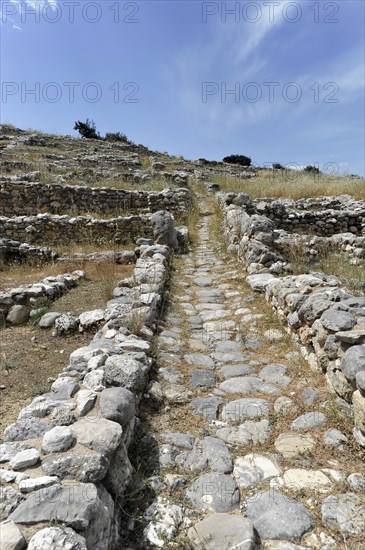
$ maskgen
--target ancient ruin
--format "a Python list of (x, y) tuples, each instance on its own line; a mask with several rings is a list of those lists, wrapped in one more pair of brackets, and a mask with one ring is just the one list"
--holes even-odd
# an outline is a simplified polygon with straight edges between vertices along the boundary
[(201, 160), (189, 161), (128, 143), (112, 143), (43, 134), (2, 126), (0, 136), (1, 161), (0, 196), (0, 395), (3, 412), (0, 452), (0, 546), (7, 550), (45, 550), (174, 549), (361, 550), (365, 545), (365, 200), (346, 194), (294, 199), (249, 193), (251, 182), (260, 179), (260, 170)]

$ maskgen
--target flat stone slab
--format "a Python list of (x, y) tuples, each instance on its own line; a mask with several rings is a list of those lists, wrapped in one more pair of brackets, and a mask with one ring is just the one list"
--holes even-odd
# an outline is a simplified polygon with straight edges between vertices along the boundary
[(192, 409), (194, 414), (199, 416), (203, 416), (206, 420), (213, 420), (217, 419), (219, 407), (225, 402), (223, 398), (215, 396), (211, 396), (213, 397), (200, 398), (192, 400), (189, 405)]
[(208, 287), (212, 286), (213, 282), (212, 278), (208, 277), (199, 277), (195, 279), (194, 282), (197, 286), (204, 287)]
[(275, 442), (275, 447), (279, 453), (283, 455), (286, 458), (290, 458), (298, 456), (303, 455), (307, 452), (312, 451), (315, 447), (315, 441), (311, 436), (307, 435), (295, 434), (288, 433), (284, 433), (279, 435)]
[(210, 468), (215, 472), (219, 472), (224, 474), (231, 473), (233, 468), (233, 464), (230, 452), (224, 442), (220, 439), (209, 436), (202, 439), (202, 448), (208, 460)]
[(303, 534), (314, 528), (315, 522), (309, 511), (301, 504), (295, 500), (280, 493), (275, 491), (269, 491), (267, 492), (260, 492), (248, 499), (247, 503), (246, 514), (252, 521), (261, 539), (285, 540), (300, 539)]
[(231, 378), (244, 376), (249, 375), (255, 373), (255, 369), (251, 366), (246, 364), (238, 364), (236, 365), (225, 365), (222, 367), (220, 369), (221, 374), (227, 379)]
[(210, 371), (204, 370), (197, 370), (192, 372), (190, 378), (190, 382), (193, 387), (211, 387), (215, 385), (216, 379), (215, 375)]
[(78, 534), (71, 528), (63, 526), (62, 528), (58, 527), (51, 527), (40, 530), (30, 540), (27, 550), (72, 550), (87, 550), (86, 542), (85, 538)]
[(77, 439), (77, 442), (89, 448), (99, 452), (107, 454), (115, 452), (122, 439), (122, 428), (118, 423), (102, 418), (94, 416), (89, 416), (78, 421), (72, 425), (72, 430)]
[(214, 369), (215, 368), (215, 364), (213, 360), (210, 356), (204, 354), (198, 353), (193, 353), (189, 354), (184, 354), (184, 359), (189, 365), (201, 367), (210, 369)]
[(227, 403), (222, 410), (222, 420), (225, 422), (240, 422), (240, 421), (254, 418), (258, 418), (268, 415), (270, 407), (268, 401), (258, 398), (244, 398), (236, 400)]
[(0, 538), (1, 546), (2, 550), (21, 550), (27, 546), (26, 541), (23, 536), (20, 530), (14, 522), (10, 521), (5, 521), (0, 523)]
[(300, 429), (306, 429), (318, 427), (322, 425), (326, 420), (325, 415), (320, 412), (317, 411), (306, 413), (302, 415), (295, 419), (292, 423), (292, 428), (297, 430)]
[(252, 522), (248, 519), (240, 516), (221, 513), (214, 513), (191, 527), (188, 532), (188, 537), (194, 548), (198, 550), (204, 549), (207, 550), (233, 549), (246, 550), (253, 550), (255, 547), (255, 537)]
[(229, 426), (218, 429), (215, 435), (229, 444), (238, 445), (263, 444), (268, 441), (271, 429), (270, 425), (268, 420), (264, 419), (260, 421), (247, 421), (238, 426)]
[(320, 320), (325, 328), (334, 332), (350, 330), (356, 325), (356, 319), (351, 313), (344, 311), (331, 309), (327, 309), (321, 316)]
[(202, 475), (191, 484), (186, 493), (186, 496), (193, 506), (202, 510), (208, 510), (218, 512), (228, 512), (238, 508), (240, 497), (239, 490), (237, 484), (230, 476), (219, 473), (209, 473)]
[(322, 520), (325, 527), (333, 529), (339, 528), (343, 536), (357, 536), (365, 534), (365, 496), (354, 493), (346, 493), (344, 494), (328, 496), (323, 502), (321, 510), (322, 514)]
[(165, 433), (161, 436), (164, 442), (189, 450), (192, 450), (194, 445), (195, 437), (189, 434), (177, 432), (172, 432), (168, 433)]
[(295, 490), (309, 489), (321, 491), (326, 491), (326, 489), (330, 488), (332, 484), (330, 479), (320, 470), (306, 470), (298, 468), (294, 468), (286, 470), (282, 477), (282, 481), (285, 486)]
[(269, 394), (275, 395), (280, 393), (279, 389), (275, 386), (271, 384), (266, 383), (261, 379), (257, 377), (249, 376), (245, 376), (241, 377), (236, 377), (228, 379), (221, 383), (219, 387), (222, 391), (229, 393), (233, 393), (250, 394), (259, 392)]
[(268, 273), (263, 273), (261, 274), (255, 274), (247, 276), (246, 279), (247, 282), (251, 287), (254, 291), (263, 292), (264, 292), (267, 284), (271, 281), (275, 279), (276, 279), (272, 274)]

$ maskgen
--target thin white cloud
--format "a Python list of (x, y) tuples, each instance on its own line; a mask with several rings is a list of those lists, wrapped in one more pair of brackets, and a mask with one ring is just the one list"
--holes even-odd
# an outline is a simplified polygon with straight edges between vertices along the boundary
[(17, 26), (19, 25), (13, 24), (12, 27), (13, 29), (21, 31), (22, 30), (21, 27)]

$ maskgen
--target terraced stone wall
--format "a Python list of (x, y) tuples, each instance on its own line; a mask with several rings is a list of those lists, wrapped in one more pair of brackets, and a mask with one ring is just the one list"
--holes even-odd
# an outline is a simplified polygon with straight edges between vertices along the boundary
[(173, 213), (186, 212), (191, 204), (191, 193), (187, 188), (174, 189), (167, 189), (161, 192), (135, 191), (127, 191), (122, 189), (108, 188), (94, 188), (85, 186), (55, 185), (44, 185), (40, 183), (15, 182), (3, 181), (0, 184), (0, 215), (7, 216), (36, 215), (41, 212), (46, 212), (51, 214), (68, 213), (75, 215), (83, 213), (92, 212), (104, 215), (115, 212), (127, 211), (131, 213), (154, 212), (165, 209)]
[(150, 215), (138, 215), (106, 219), (96, 219), (91, 216), (70, 217), (66, 215), (62, 216), (47, 214), (40, 214), (36, 216), (24, 216), (8, 218), (0, 216), (0, 237), (17, 240), (23, 243), (42, 244), (49, 246), (60, 245), (71, 243), (89, 243), (93, 241), (123, 243), (142, 237), (151, 238), (153, 234)]
[[(166, 282), (169, 276), (169, 259), (173, 247), (155, 244), (151, 246), (143, 245), (132, 277), (120, 283), (102, 315), (103, 323), (89, 345), (73, 352), (64, 371), (53, 384), (50, 392), (37, 398), (20, 412), (18, 421), (6, 428), (4, 435), (5, 442), (0, 448), (2, 493), (6, 503), (0, 534), (3, 544), (17, 544), (16, 548), (24, 548), (28, 543), (28, 549), (51, 548), (61, 536), (60, 545), (71, 548), (109, 550), (120, 548), (120, 518), (125, 492), (134, 472), (128, 455), (135, 428), (138, 424), (138, 409), (140, 400), (148, 382), (148, 374), (153, 362), (150, 353), (152, 339), (163, 303)], [(139, 326), (138, 337), (131, 331), (133, 326)], [(58, 526), (68, 526), (61, 531)], [(51, 525), (56, 518), (57, 526)], [(100, 322), (100, 315), (94, 319)]]
[(346, 288), (342, 288), (340, 280), (336, 277), (317, 273), (305, 275), (276, 277), (290, 270), (290, 265), (280, 249), (272, 221), (265, 217), (254, 214), (250, 216), (245, 208), (232, 204), (227, 205), (227, 196), (219, 193), (218, 197), (224, 213), (224, 232), (229, 251), (238, 255), (249, 275), (247, 280), (254, 290), (264, 292), (267, 300), (276, 312), (289, 333), (299, 345), (311, 368), (322, 371), (329, 386), (345, 403), (350, 404), (354, 420), (354, 436), (361, 445), (365, 446), (365, 297), (354, 297)]

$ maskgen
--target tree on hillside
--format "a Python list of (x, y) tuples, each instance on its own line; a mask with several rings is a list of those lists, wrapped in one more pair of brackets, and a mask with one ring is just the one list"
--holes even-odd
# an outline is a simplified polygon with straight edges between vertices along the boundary
[(251, 158), (248, 157), (244, 155), (230, 155), (223, 158), (223, 162), (229, 163), (232, 164), (237, 164), (243, 166), (247, 166), (247, 167), (251, 166)]
[(74, 130), (77, 130), (81, 136), (82, 137), (86, 139), (101, 139), (101, 138), (100, 134), (96, 131), (96, 126), (94, 122), (89, 120), (88, 118), (85, 122), (80, 121), (76, 121), (75, 123)]

